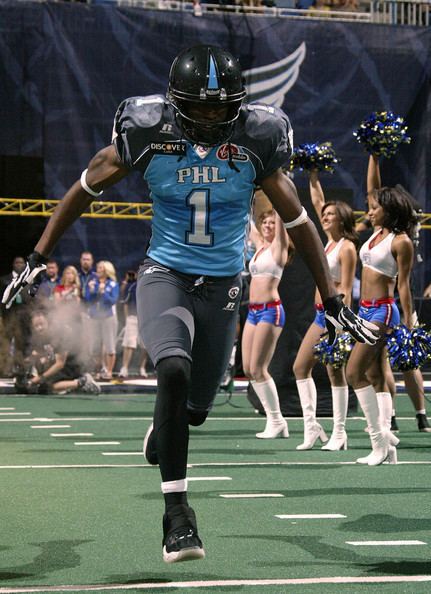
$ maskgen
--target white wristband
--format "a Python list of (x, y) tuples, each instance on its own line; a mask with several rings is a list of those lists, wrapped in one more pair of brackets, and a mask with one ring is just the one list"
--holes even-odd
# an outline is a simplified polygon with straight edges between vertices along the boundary
[(298, 226), (306, 222), (307, 218), (308, 220), (308, 215), (306, 210), (303, 206), (301, 214), (298, 217), (292, 221), (284, 222), (284, 226), (287, 230), (288, 229)]
[(104, 193), (102, 189), (99, 193), (91, 189), (88, 185), (86, 181), (86, 176), (88, 169), (85, 169), (82, 173), (81, 175), (80, 182), (83, 189), (89, 194), (94, 197), (97, 197)]

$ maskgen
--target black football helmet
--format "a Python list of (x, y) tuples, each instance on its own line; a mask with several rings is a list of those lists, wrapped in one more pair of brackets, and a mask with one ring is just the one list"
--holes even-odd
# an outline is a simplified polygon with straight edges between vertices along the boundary
[(229, 139), (233, 131), (234, 124), (238, 117), (242, 102), (246, 94), (242, 79), (241, 69), (238, 61), (228, 52), (220, 48), (209, 45), (197, 45), (181, 52), (176, 58), (172, 64), (169, 77), (168, 98), (175, 108), (177, 121), (185, 137), (192, 142), (206, 146), (211, 146), (225, 142)]

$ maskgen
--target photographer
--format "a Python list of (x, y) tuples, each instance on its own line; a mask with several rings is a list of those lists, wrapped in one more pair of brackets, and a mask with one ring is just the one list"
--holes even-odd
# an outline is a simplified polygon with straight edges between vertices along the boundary
[(76, 391), (81, 391), (85, 393), (99, 394), (101, 390), (89, 373), (82, 374), (81, 368), (73, 351), (73, 339), (71, 329), (65, 325), (57, 333), (43, 311), (34, 311), (31, 318), (32, 332), (32, 348), (31, 355), (28, 361), (28, 372), (24, 379), (16, 382), (15, 388), (17, 393), (49, 394)]
[(129, 367), (134, 353), (138, 345), (142, 348), (142, 355), (139, 372), (142, 377), (147, 378), (146, 366), (148, 355), (138, 337), (138, 325), (136, 303), (137, 273), (133, 270), (127, 271), (124, 279), (121, 284), (121, 302), (124, 307), (125, 328), (122, 343), (123, 350), (122, 359), (122, 365), (119, 374), (119, 378), (126, 378), (129, 374)]

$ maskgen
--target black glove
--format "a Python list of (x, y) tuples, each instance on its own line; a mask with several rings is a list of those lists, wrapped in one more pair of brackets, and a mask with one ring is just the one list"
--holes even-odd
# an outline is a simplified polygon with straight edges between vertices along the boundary
[(336, 337), (336, 330), (340, 330), (347, 331), (358, 342), (374, 345), (379, 338), (379, 330), (378, 326), (359, 317), (350, 310), (342, 301), (344, 295), (336, 295), (325, 300), (323, 303), (325, 311), (326, 324), (328, 332), (328, 340), (330, 344), (334, 344)]
[(33, 297), (35, 295), (40, 284), (41, 278), (41, 274), (46, 268), (47, 258), (37, 252), (33, 252), (28, 258), (27, 256), (26, 265), (23, 271), (15, 276), (8, 285), (5, 290), (2, 298), (2, 302), (5, 306), (8, 310), (17, 296), (27, 285), (32, 285), (30, 293)]

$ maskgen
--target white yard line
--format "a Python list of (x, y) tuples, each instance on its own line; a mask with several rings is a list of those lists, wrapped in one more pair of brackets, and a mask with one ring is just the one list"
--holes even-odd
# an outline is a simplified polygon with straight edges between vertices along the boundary
[(302, 578), (246, 579), (212, 580), (153, 582), (148, 582), (128, 584), (74, 585), (44, 586), (10, 587), (0, 587), (0, 594), (25, 594), (30, 593), (45, 594), (51, 592), (93, 592), (138, 590), (175, 589), (212, 588), (251, 586), (263, 587), (268, 586), (311, 585), (334, 584), (364, 584), (407, 583), (424, 583), (431, 582), (431, 575), (415, 575), (409, 576), (389, 575), (387, 576), (353, 576)]
[[(74, 468), (157, 468), (157, 466), (146, 463), (142, 464), (84, 464), (30, 465), (1, 465), (0, 470), (23, 469), (51, 469)], [(264, 466), (293, 466), (297, 465), (306, 466), (315, 466), (356, 464), (354, 462), (350, 463), (335, 462), (329, 463), (293, 463), (287, 462), (271, 463), (249, 462), (251, 463), (241, 462), (236, 463), (213, 463), (191, 464), (187, 468), (224, 467), (222, 466), (231, 467)], [(403, 462), (404, 465), (430, 465), (431, 461), (421, 462), (411, 461), (413, 462)], [(82, 442), (82, 445), (100, 445), (96, 442)], [(121, 442), (109, 442), (116, 445)], [(102, 442), (104, 445), (108, 442)]]
[(78, 436), (87, 437), (85, 436), (89, 437), (94, 435), (94, 433), (50, 433), (50, 436), (55, 437), (73, 437), (71, 436), (80, 437)]
[(233, 477), (220, 476), (218, 477), (187, 477), (187, 481), (189, 482), (196, 481), (231, 481)]
[(78, 442), (74, 442), (74, 445), (80, 446), (93, 445), (98, 445), (96, 446), (105, 445), (119, 445), (122, 443), (119, 441), (80, 441)]
[(65, 428), (69, 428), (72, 426), (70, 425), (56, 425), (50, 424), (52, 425), (31, 425), (31, 428), (36, 429), (54, 429)]
[(346, 541), (346, 544), (357, 546), (409, 546), (422, 545), (426, 545), (427, 543), (422, 541), (416, 540), (401, 540), (383, 541)]
[(346, 518), (347, 516), (340, 514), (332, 513), (334, 514), (285, 514), (276, 515), (274, 516), (280, 519), (329, 519)]
[(136, 452), (102, 452), (102, 455), (107, 456), (142, 456), (144, 455), (143, 451), (138, 451)]
[(231, 499), (237, 499), (258, 498), (283, 498), (285, 495), (278, 493), (247, 493), (249, 494), (243, 493), (239, 493), (237, 494), (222, 494), (218, 495), (222, 498)]

